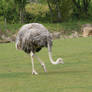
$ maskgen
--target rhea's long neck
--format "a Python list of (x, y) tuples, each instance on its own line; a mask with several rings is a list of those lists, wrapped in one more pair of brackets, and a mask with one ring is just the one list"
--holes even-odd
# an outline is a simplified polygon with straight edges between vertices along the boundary
[(58, 62), (53, 60), (52, 56), (52, 52), (50, 44), (48, 42), (48, 53), (50, 61), (52, 64), (58, 64)]

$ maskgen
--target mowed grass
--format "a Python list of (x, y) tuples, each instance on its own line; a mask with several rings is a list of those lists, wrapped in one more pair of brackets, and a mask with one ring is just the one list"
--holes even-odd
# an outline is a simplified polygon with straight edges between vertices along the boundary
[(4, 44), (0, 44), (0, 92), (92, 92), (92, 38), (90, 37), (86, 38), (81, 38), (69, 39), (59, 40), (55, 40), (53, 46), (53, 57), (55, 61), (58, 57), (62, 57), (64, 61), (65, 64), (63, 66), (62, 64), (56, 65), (52, 65), (49, 60), (48, 57), (48, 53), (46, 48), (42, 49), (38, 54), (43, 61), (45, 62), (47, 69), (47, 73), (44, 73), (44, 72), (38, 61), (35, 58), (35, 68), (39, 74), (40, 75), (32, 75), (32, 68), (30, 59), (29, 55), (25, 54), (23, 51), (19, 51), (15, 49), (15, 45), (14, 43)]

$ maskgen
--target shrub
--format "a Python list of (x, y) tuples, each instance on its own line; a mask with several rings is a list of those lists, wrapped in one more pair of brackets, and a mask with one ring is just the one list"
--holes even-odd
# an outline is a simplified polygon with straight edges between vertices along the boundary
[(26, 17), (27, 22), (31, 22), (29, 21), (33, 22), (34, 20), (34, 22), (38, 21), (42, 21), (45, 20), (43, 21), (47, 20), (46, 21), (48, 20), (44, 18), (49, 18), (47, 16), (48, 14), (47, 13), (49, 10), (47, 5), (46, 4), (32, 3), (31, 4), (27, 4), (25, 8), (26, 14), (27, 19)]

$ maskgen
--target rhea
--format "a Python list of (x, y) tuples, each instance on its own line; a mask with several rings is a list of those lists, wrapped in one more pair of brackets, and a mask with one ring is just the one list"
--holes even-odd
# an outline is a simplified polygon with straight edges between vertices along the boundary
[(20, 28), (16, 38), (16, 48), (20, 50), (24, 50), (23, 51), (31, 56), (32, 68), (32, 74), (36, 74), (34, 75), (38, 74), (35, 69), (34, 66), (34, 57), (37, 58), (38, 62), (39, 61), (43, 68), (46, 73), (46, 68), (44, 63), (36, 54), (36, 52), (39, 52), (43, 47), (47, 47), (48, 48), (48, 52), (49, 58), (52, 64), (64, 64), (63, 60), (61, 59), (63, 58), (58, 58), (55, 62), (52, 58), (52, 36), (50, 32), (41, 24), (37, 23), (28, 23), (30, 24), (26, 24), (24, 25)]

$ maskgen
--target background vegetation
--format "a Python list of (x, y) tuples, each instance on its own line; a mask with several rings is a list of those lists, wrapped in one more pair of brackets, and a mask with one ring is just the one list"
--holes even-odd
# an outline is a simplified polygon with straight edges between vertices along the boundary
[[(27, 23), (38, 22), (46, 25), (47, 28), (51, 28), (48, 30), (58, 31), (65, 30), (65, 29), (69, 31), (71, 30), (75, 30), (80, 31), (80, 28), (82, 24), (88, 23), (92, 23), (92, 1), (90, 0), (0, 0), (0, 30), (4, 31), (4, 30), (8, 29), (9, 26), (12, 26), (10, 30), (15, 30), (15, 28), (17, 29), (23, 24)], [(52, 25), (52, 29), (51, 27)]]

